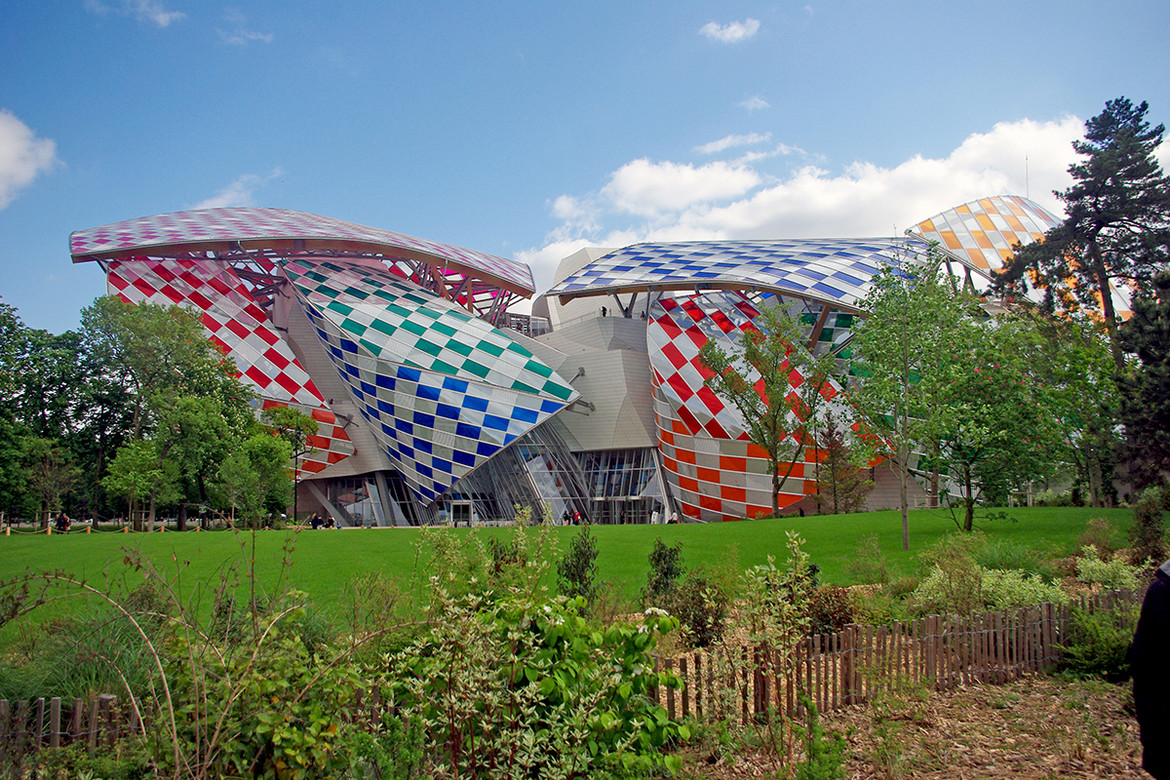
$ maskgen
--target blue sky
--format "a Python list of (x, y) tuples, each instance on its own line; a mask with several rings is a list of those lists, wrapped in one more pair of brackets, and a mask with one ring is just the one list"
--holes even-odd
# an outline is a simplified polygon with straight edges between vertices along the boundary
[(97, 265), (70, 265), (69, 232), (135, 217), (212, 205), (270, 206), (306, 211), (527, 261), (544, 289), (559, 259), (585, 245), (618, 246), (640, 240), (890, 235), (949, 207), (986, 194), (1027, 194), (1055, 211), (1082, 122), (1119, 95), (1149, 102), (1154, 123), (1170, 121), (1170, 4), (1163, 2), (684, 2), (218, 2), (179, 0), (0, 0), (0, 298), (17, 307), (27, 324), (57, 332), (76, 326), (80, 309), (105, 290)]

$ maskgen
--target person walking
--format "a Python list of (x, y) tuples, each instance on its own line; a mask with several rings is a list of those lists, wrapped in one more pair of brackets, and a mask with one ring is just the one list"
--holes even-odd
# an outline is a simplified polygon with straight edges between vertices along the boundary
[(1129, 656), (1133, 676), (1135, 708), (1143, 747), (1142, 767), (1158, 780), (1170, 780), (1170, 663), (1166, 663), (1170, 655), (1170, 561), (1166, 561), (1157, 570), (1154, 581), (1146, 592)]

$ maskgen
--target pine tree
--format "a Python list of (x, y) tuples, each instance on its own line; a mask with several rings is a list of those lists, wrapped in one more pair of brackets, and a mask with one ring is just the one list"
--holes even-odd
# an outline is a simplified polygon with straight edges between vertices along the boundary
[(1121, 329), (1121, 343), (1125, 350), (1136, 355), (1139, 362), (1124, 375), (1120, 382), (1123, 400), (1120, 417), (1125, 429), (1124, 456), (1136, 488), (1163, 485), (1170, 476), (1170, 271), (1165, 271), (1156, 278), (1152, 290), (1138, 296), (1133, 303), (1134, 315)]
[(1135, 104), (1123, 97), (1107, 102), (1104, 111), (1087, 122), (1084, 140), (1074, 141), (1073, 148), (1083, 158), (1068, 168), (1076, 183), (1063, 192), (1053, 193), (1067, 205), (1067, 219), (1047, 233), (1044, 240), (1020, 248), (997, 282), (1000, 291), (1021, 294), (1030, 282), (1044, 291), (1046, 308), (1067, 312), (1083, 310), (1095, 313), (1109, 336), (1114, 360), (1119, 371), (1124, 367), (1124, 354), (1118, 338), (1119, 317), (1110, 293), (1111, 286), (1145, 288), (1170, 257), (1170, 178), (1164, 175), (1154, 154), (1162, 141), (1164, 125), (1151, 126), (1146, 119), (1148, 103)]

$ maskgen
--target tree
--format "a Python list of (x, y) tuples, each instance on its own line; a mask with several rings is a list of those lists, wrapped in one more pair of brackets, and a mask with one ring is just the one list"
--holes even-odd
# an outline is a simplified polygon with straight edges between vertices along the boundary
[(1046, 421), (1054, 426), (1059, 440), (1053, 444), (1055, 465), (1069, 463), (1075, 474), (1074, 490), (1082, 491), (1087, 504), (1100, 507), (1111, 503), (1112, 464), (1117, 444), (1116, 423), (1120, 401), (1115, 368), (1108, 340), (1084, 314), (1051, 316), (1033, 306), (1020, 303), (1000, 319), (1002, 327), (1029, 334), (1018, 339), (1013, 349), (1016, 359), (1027, 365), (1044, 408), (1048, 410)]
[[(816, 443), (811, 431), (825, 405), (825, 400), (834, 394), (833, 381), (839, 371), (836, 357), (829, 352), (817, 358), (803, 346), (806, 336), (798, 323), (774, 306), (764, 308), (731, 351), (726, 351), (711, 339), (700, 348), (700, 361), (709, 373), (704, 379), (706, 385), (722, 399), (731, 403), (739, 412), (748, 440), (766, 452), (771, 478), (772, 514), (779, 516), (779, 494), (805, 447)], [(795, 388), (791, 380), (796, 373), (804, 380)]]
[(262, 507), (263, 496), (260, 489), (260, 479), (249, 455), (241, 446), (229, 454), (221, 464), (212, 485), (213, 496), (221, 506), (230, 510), (231, 522), (235, 522), (237, 509), (249, 518), (258, 515)]
[(818, 512), (828, 512), (834, 514), (861, 511), (864, 507), (867, 495), (874, 488), (874, 483), (868, 476), (865, 462), (858, 462), (859, 451), (849, 444), (844, 430), (832, 414), (826, 414), (823, 425), (817, 432), (817, 445), (820, 455), (816, 471), (817, 492), (813, 497), (817, 505)]
[(944, 395), (947, 411), (942, 417), (946, 426), (939, 429), (940, 468), (944, 468), (956, 485), (963, 512), (963, 521), (956, 521), (962, 531), (972, 532), (976, 506), (985, 496), (994, 496), (1003, 504), (1012, 491), (1049, 474), (1059, 448), (1059, 431), (1046, 404), (1046, 397), (1032, 372), (1031, 356), (1038, 342), (1035, 334), (1015, 320), (1009, 323), (978, 316), (976, 312), (968, 311), (969, 321), (958, 331), (965, 339), (954, 344), (961, 351), (952, 357), (960, 365)]
[(1104, 111), (1087, 122), (1084, 140), (1074, 141), (1073, 148), (1083, 158), (1068, 168), (1076, 183), (1063, 192), (1054, 193), (1066, 204), (1067, 216), (1063, 223), (1050, 230), (1042, 241), (1019, 248), (995, 283), (999, 291), (1024, 293), (1030, 280), (1045, 292), (1045, 304), (1050, 310), (1099, 312), (1100, 323), (1108, 335), (1116, 370), (1124, 369), (1124, 353), (1118, 337), (1119, 318), (1111, 296), (1111, 285), (1145, 287), (1170, 258), (1170, 180), (1164, 175), (1154, 154), (1162, 141), (1164, 125), (1151, 126), (1146, 119), (1148, 105), (1144, 101), (1137, 105), (1123, 97), (1107, 102)]
[(24, 437), (22, 444), (24, 460), (24, 472), (27, 483), (38, 499), (40, 512), (47, 527), (50, 513), (62, 510), (62, 498), (78, 478), (78, 470), (72, 463), (66, 450), (58, 441), (41, 437)]
[(151, 400), (161, 395), (211, 396), (220, 401), (230, 427), (241, 432), (251, 417), (250, 392), (236, 378), (236, 366), (220, 353), (208, 339), (197, 316), (181, 307), (126, 303), (113, 295), (98, 299), (82, 312), (83, 333), (90, 349), (104, 369), (128, 390), (132, 405), (132, 439), (140, 439), (153, 422)]
[(1136, 488), (1165, 485), (1170, 476), (1170, 271), (1164, 271), (1155, 279), (1152, 290), (1139, 295), (1133, 302), (1133, 317), (1121, 327), (1121, 342), (1126, 351), (1136, 355), (1138, 361), (1122, 375), (1120, 382), (1123, 399), (1120, 418), (1125, 430), (1123, 454)]
[(171, 503), (179, 497), (178, 481), (179, 475), (177, 465), (163, 457), (156, 442), (151, 440), (132, 440), (121, 447), (109, 465), (107, 475), (103, 480), (103, 485), (110, 492), (127, 500), (130, 519), (136, 530), (142, 530), (144, 526), (140, 511), (136, 511), (141, 503), (150, 502), (148, 528), (153, 528), (154, 514), (157, 506)]
[(952, 279), (944, 279), (939, 270), (940, 254), (933, 246), (923, 255), (910, 254), (900, 259), (897, 267), (885, 268), (874, 279), (873, 289), (861, 305), (865, 318), (857, 325), (852, 341), (852, 372), (858, 380), (851, 389), (850, 398), (865, 418), (877, 449), (891, 453), (899, 479), (899, 502), (902, 516), (903, 550), (909, 550), (909, 489), (912, 451), (937, 452), (943, 431), (954, 428), (945, 399), (964, 367), (955, 359), (969, 301), (964, 301)]
[(262, 421), (290, 445), (293, 463), (293, 518), (295, 523), (297, 516), (297, 483), (300, 458), (316, 449), (308, 444), (310, 438), (318, 433), (318, 423), (312, 416), (286, 405), (271, 406), (262, 412)]

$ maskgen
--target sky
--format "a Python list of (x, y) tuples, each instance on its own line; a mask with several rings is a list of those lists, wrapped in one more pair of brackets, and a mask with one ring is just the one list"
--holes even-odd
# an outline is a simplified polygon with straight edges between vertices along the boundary
[[(520, 260), (532, 266), (539, 292), (549, 288), (557, 262), (583, 246), (621, 246), (643, 240), (888, 236), (961, 203), (992, 194), (1024, 194), (1057, 213), (1083, 123), (1116, 96), (1149, 102), (1152, 123), (1170, 122), (1170, 3), (1159, 0), (946, 3), (902, 1), (724, 2), (571, 0), (448, 2), (136, 0), (0, 0), (0, 300), (16, 307), (25, 324), (57, 333), (77, 327), (81, 309), (106, 290), (97, 264), (71, 264), (69, 233), (141, 216), (214, 206), (265, 206), (309, 212)], [(1170, 143), (1159, 157), (1170, 168)]]

